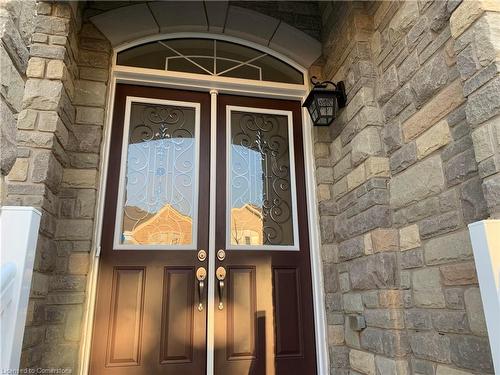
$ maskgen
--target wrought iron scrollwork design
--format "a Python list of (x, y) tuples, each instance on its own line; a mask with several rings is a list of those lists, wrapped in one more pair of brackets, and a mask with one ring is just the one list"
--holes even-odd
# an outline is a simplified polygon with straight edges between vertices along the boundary
[(125, 241), (152, 244), (192, 244), (192, 221), (194, 217), (195, 155), (195, 112), (193, 108), (137, 103), (133, 103), (131, 108), (126, 183), (126, 190), (123, 228)]
[[(260, 161), (262, 168), (262, 198), (258, 205), (262, 216), (262, 245), (288, 245), (293, 243), (291, 195), (290, 187), (290, 168), (287, 121), (286, 117), (281, 116), (285, 121), (279, 121), (279, 116), (270, 114), (248, 113), (239, 113), (239, 119), (232, 132), (232, 144), (240, 146), (260, 154)], [(232, 173), (233, 177), (232, 181), (233, 187), (239, 188), (242, 182), (238, 180), (243, 175), (233, 168)], [(244, 183), (253, 183), (249, 181)], [(245, 159), (244, 155), (241, 159)]]
[(140, 123), (134, 126), (130, 134), (130, 143), (135, 143), (161, 139), (178, 138), (193, 138), (194, 136), (190, 130), (185, 127), (185, 114), (183, 108), (159, 105), (161, 106), (147, 106), (142, 110), (141, 121)]

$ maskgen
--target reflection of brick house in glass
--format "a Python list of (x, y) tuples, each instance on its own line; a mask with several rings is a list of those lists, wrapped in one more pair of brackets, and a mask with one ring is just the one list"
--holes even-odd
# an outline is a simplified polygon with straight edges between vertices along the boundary
[[(135, 244), (141, 244), (145, 243), (150, 244), (192, 244), (192, 220), (190, 217), (178, 212), (175, 208), (170, 205), (166, 205), (155, 214), (148, 213), (136, 207), (126, 207), (123, 221), (124, 235), (124, 243)], [(137, 220), (138, 216), (141, 219)]]
[(232, 208), (231, 217), (231, 244), (248, 245), (263, 244), (263, 240), (262, 236), (263, 230), (263, 219), (261, 210), (255, 206), (250, 204), (246, 204), (239, 208)]

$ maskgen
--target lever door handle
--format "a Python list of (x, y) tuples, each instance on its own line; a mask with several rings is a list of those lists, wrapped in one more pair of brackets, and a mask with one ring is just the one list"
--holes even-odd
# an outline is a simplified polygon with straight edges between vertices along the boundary
[(225, 285), (224, 281), (226, 276), (226, 272), (225, 268), (221, 266), (217, 268), (216, 272), (216, 276), (218, 280), (218, 286), (219, 300), (218, 309), (221, 310), (224, 308), (223, 301), (223, 294)]
[(206, 269), (203, 267), (199, 267), (196, 272), (197, 284), (198, 288), (198, 306), (197, 308), (199, 312), (203, 311), (203, 301), (205, 284), (204, 281), (206, 277)]

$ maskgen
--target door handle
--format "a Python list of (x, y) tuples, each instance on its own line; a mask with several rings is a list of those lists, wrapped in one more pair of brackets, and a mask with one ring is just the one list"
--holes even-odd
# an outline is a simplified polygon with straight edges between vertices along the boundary
[(197, 284), (198, 288), (198, 302), (199, 300), (198, 307), (197, 307), (200, 312), (203, 310), (203, 300), (205, 284), (204, 280), (206, 279), (206, 269), (203, 267), (199, 267), (196, 272)]
[(221, 310), (224, 308), (223, 301), (223, 293), (225, 285), (224, 281), (226, 276), (226, 271), (224, 267), (221, 266), (217, 268), (216, 272), (216, 276), (218, 280), (218, 286), (219, 300), (218, 309)]

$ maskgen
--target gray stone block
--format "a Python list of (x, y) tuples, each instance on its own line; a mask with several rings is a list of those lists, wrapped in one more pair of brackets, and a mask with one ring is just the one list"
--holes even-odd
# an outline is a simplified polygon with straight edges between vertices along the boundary
[(438, 53), (421, 68), (418, 71), (411, 80), (411, 84), (415, 94), (416, 105), (419, 107), (433, 96), (433, 95), (447, 84), (449, 75), (448, 74), (449, 69), (442, 53)]
[(470, 95), (466, 104), (466, 113), (468, 122), (473, 125), (479, 124), (500, 113), (500, 77), (497, 77), (489, 82), (481, 88)]
[(422, 220), (419, 224), (419, 230), (422, 238), (426, 239), (434, 236), (452, 231), (457, 228), (462, 224), (461, 219), (461, 215), (455, 211), (445, 213), (434, 217)]
[(493, 367), (488, 339), (480, 337), (461, 335), (453, 335), (451, 338), (451, 362), (459, 367), (489, 373), (493, 372)]
[(460, 197), (462, 205), (462, 210), (464, 217), (465, 224), (484, 219), (488, 217), (488, 214), (486, 200), (483, 193), (481, 179), (477, 178), (474, 178), (464, 183), (460, 187)]
[(442, 363), (450, 363), (450, 338), (433, 332), (413, 332), (409, 337), (410, 346), (413, 353), (416, 357)]
[(376, 288), (386, 288), (395, 287), (397, 283), (396, 272), (397, 265), (396, 262), (395, 254), (391, 253), (379, 253), (379, 254), (368, 256), (354, 260), (351, 264), (350, 269), (351, 290), (368, 290)]
[(428, 330), (432, 329), (432, 323), (429, 310), (425, 309), (411, 309), (405, 311), (405, 318), (406, 328), (410, 329), (421, 330)]
[(344, 261), (356, 258), (364, 255), (364, 241), (363, 236), (358, 236), (358, 237), (342, 242), (338, 245), (339, 253), (339, 260)]
[(433, 310), (431, 313), (431, 317), (434, 328), (439, 332), (454, 333), (460, 333), (469, 332), (469, 326), (467, 317), (464, 311), (459, 311)]
[(444, 168), (448, 186), (453, 186), (459, 183), (464, 181), (475, 174), (477, 171), (477, 164), (475, 158), (474, 149), (470, 149), (457, 155), (444, 164)]
[(423, 253), (422, 249), (411, 249), (413, 250), (409, 250), (402, 252), (400, 260), (401, 264), (401, 268), (406, 269), (422, 267), (424, 264), (424, 260)]
[(413, 164), (417, 161), (417, 151), (415, 142), (412, 142), (405, 145), (401, 148), (393, 153), (389, 159), (391, 171), (394, 174), (398, 173), (404, 170)]

